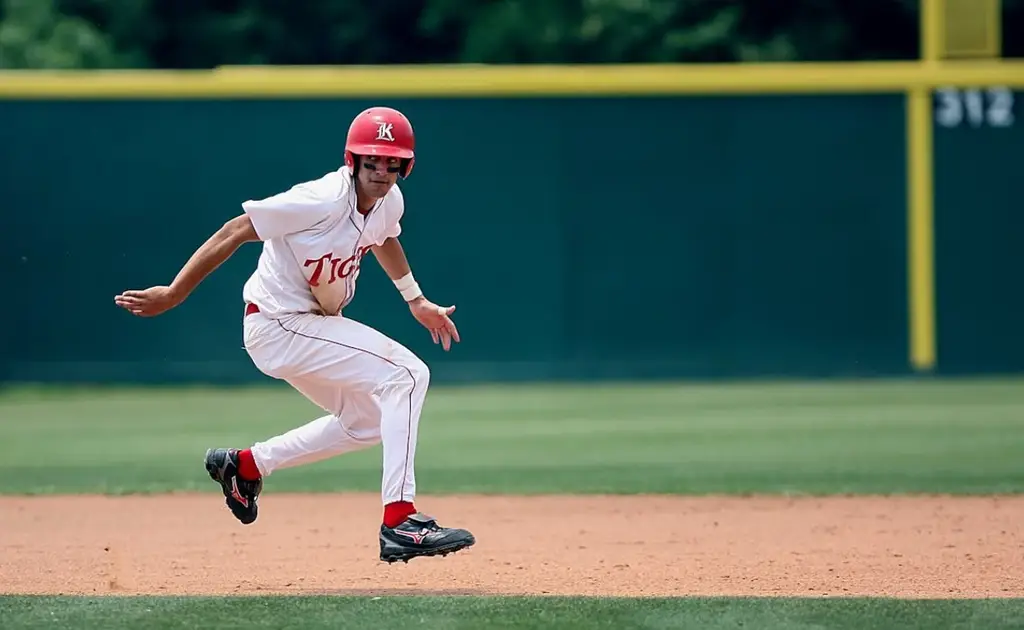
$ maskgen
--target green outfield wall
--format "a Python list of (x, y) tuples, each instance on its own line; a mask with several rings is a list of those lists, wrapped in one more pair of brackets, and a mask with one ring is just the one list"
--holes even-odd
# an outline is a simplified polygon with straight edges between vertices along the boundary
[[(152, 382), (165, 381), (243, 382), (264, 380), (241, 349), (241, 286), (256, 262), (260, 245), (248, 245), (203, 283), (186, 303), (158, 319), (138, 319), (115, 307), (112, 296), (125, 289), (168, 283), (195, 248), (249, 199), (265, 196), (339, 166), (347, 124), (364, 106), (382, 103), (405, 110), (417, 128), (417, 167), (404, 189), (407, 204), (403, 243), (427, 296), (440, 303), (455, 303), (463, 342), (446, 355), (414, 321), (385, 275), (372, 261), (366, 264), (349, 316), (379, 328), (426, 358), (438, 381), (517, 379), (878, 375), (908, 372), (907, 130), (905, 96), (897, 94), (394, 98), (0, 100), (0, 190), (3, 198), (0, 277), (9, 300), (0, 311), (0, 380)], [(947, 123), (935, 127), (935, 240), (938, 370), (973, 372), (1020, 370), (1024, 338), (1016, 333), (1024, 300), (1017, 289), (1024, 227), (1015, 176), (1024, 148), (1023, 124)]]
[(1024, 371), (1024, 293), (1021, 281), (1024, 272), (1024, 179), (1020, 174), (1024, 158), (1024, 92), (998, 88), (945, 90), (936, 95), (935, 160), (935, 202), (937, 336), (941, 368), (949, 373), (1012, 372)]

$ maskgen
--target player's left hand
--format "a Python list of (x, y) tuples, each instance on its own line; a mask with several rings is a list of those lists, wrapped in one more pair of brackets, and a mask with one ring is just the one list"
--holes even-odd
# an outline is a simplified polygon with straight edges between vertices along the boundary
[(452, 340), (459, 343), (460, 339), (456, 326), (449, 316), (455, 311), (456, 306), (441, 307), (421, 296), (410, 302), (409, 307), (414, 317), (431, 332), (432, 338), (435, 344), (440, 343), (446, 352), (450, 350)]
[(181, 300), (169, 286), (156, 286), (143, 290), (128, 290), (114, 297), (115, 303), (137, 316), (150, 317), (158, 315), (178, 305)]

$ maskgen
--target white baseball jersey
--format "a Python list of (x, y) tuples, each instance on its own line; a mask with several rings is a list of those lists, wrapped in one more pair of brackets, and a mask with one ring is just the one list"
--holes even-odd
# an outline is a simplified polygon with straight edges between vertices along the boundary
[(429, 381), (429, 368), (408, 349), (372, 328), (349, 318), (319, 316), (336, 314), (353, 299), (361, 259), (371, 247), (399, 234), (405, 202), (396, 184), (365, 218), (357, 209), (351, 170), (346, 167), (267, 198), (242, 204), (264, 246), (256, 268), (243, 287), (243, 299), (258, 305), (260, 312), (243, 317), (245, 347), (257, 368), (269, 376), (287, 381), (307, 398), (327, 411), (328, 415), (252, 446), (253, 459), (263, 474), (383, 443), (383, 471), (381, 491), (384, 503), (414, 500), (416, 489), (414, 462), (419, 421)]
[(264, 245), (256, 269), (243, 286), (243, 300), (256, 304), (264, 315), (274, 317), (290, 313), (320, 312), (329, 315), (337, 315), (354, 297), (361, 259), (373, 245), (381, 245), (388, 237), (397, 237), (401, 231), (400, 220), (404, 211), (404, 199), (396, 183), (365, 217), (357, 210), (355, 189), (351, 168), (345, 166), (318, 179), (295, 185), (291, 189), (261, 200), (247, 200), (242, 205)]

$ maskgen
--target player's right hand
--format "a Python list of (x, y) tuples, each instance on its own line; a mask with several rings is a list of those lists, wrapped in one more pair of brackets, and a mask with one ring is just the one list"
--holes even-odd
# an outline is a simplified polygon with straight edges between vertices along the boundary
[(133, 290), (125, 291), (114, 298), (116, 304), (135, 315), (143, 317), (150, 317), (158, 315), (176, 306), (182, 301), (169, 286), (155, 286), (144, 290)]

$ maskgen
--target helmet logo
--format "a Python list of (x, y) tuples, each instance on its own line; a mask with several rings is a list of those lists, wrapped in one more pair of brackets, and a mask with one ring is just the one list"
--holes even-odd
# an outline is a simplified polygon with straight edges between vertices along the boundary
[(384, 140), (394, 142), (395, 140), (392, 133), (393, 125), (392, 123), (380, 123), (378, 126), (376, 140)]

